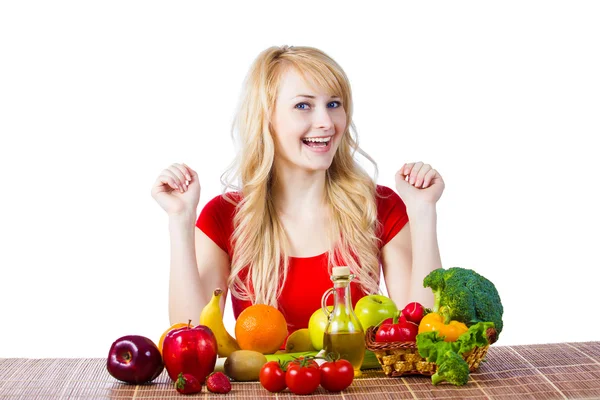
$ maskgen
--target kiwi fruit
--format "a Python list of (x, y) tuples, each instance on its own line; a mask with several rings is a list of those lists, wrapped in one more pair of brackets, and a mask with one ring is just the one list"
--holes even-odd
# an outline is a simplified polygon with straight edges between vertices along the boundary
[(268, 361), (262, 353), (249, 350), (237, 350), (230, 354), (225, 361), (224, 366), (225, 374), (236, 381), (258, 381), (261, 368)]

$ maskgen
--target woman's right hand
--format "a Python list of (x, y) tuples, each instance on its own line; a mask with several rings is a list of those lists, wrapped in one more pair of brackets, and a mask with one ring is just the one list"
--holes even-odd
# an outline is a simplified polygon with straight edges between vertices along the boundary
[(197, 173), (185, 164), (179, 164), (175, 163), (162, 171), (153, 186), (151, 192), (152, 196), (158, 203), (170, 216), (188, 213), (195, 215), (199, 201), (200, 193), (200, 186)]

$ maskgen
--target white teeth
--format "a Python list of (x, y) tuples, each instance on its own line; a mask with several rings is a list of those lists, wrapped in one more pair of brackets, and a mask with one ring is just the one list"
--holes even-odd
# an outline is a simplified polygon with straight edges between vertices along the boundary
[(326, 142), (326, 143), (330, 141), (331, 137), (327, 137), (329, 138), (306, 138), (302, 139), (305, 141), (314, 142)]

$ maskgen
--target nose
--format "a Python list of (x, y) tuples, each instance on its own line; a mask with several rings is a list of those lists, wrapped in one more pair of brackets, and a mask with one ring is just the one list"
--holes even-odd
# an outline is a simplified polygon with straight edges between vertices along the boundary
[(330, 114), (330, 109), (326, 108), (320, 108), (314, 113), (315, 121), (316, 128), (321, 129), (327, 131), (333, 128), (334, 124)]

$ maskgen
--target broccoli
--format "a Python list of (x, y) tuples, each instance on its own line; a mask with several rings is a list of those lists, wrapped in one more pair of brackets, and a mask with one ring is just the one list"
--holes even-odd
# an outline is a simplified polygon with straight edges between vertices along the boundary
[(503, 307), (497, 290), (492, 282), (470, 269), (455, 267), (446, 270), (442, 268), (436, 269), (424, 278), (423, 286), (432, 288), (435, 298), (433, 311), (439, 312), (442, 307), (446, 308), (450, 318), (470, 325), (479, 322), (494, 322), (497, 338), (503, 327), (502, 317), (503, 313)]
[(437, 385), (441, 382), (446, 381), (454, 385), (459, 386), (465, 385), (469, 378), (469, 366), (461, 356), (452, 351), (447, 351), (444, 356), (442, 363), (439, 366), (436, 373), (431, 376), (433, 385)]

